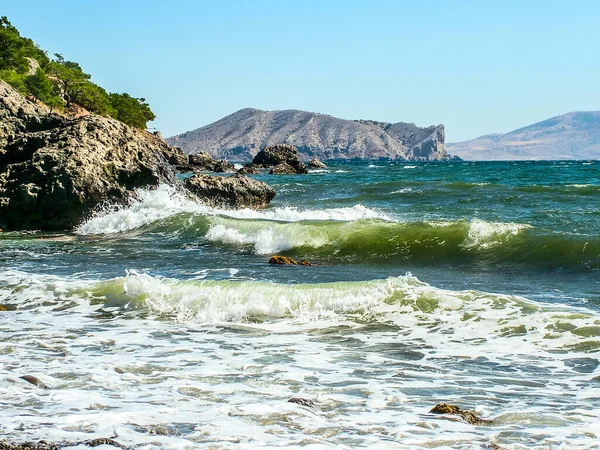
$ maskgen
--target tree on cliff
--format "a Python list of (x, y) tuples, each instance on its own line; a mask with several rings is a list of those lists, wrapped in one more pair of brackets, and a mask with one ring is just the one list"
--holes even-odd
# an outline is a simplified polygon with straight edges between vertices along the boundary
[[(61, 53), (56, 53), (53, 61), (30, 39), (22, 37), (4, 15), (0, 20), (0, 78), (8, 83), (24, 95), (29, 95), (53, 108), (61, 107), (65, 102), (67, 107), (76, 104), (94, 113), (113, 117), (129, 125), (144, 129), (148, 121), (154, 120), (155, 116), (144, 99), (133, 97), (126, 93), (120, 94), (110, 94), (104, 89), (91, 81), (91, 75), (84, 72), (81, 66), (76, 62), (65, 60)], [(30, 62), (29, 58), (35, 59), (40, 67), (33, 75), (30, 71)]]
[(47, 102), (49, 98), (53, 96), (53, 84), (42, 69), (38, 68), (34, 75), (27, 76), (24, 81), (24, 85), (30, 95), (36, 100)]
[(111, 93), (110, 98), (111, 104), (116, 112), (115, 118), (127, 124), (140, 128), (146, 128), (147, 122), (155, 119), (155, 116), (146, 102), (144, 98), (135, 98), (126, 93), (121, 94)]

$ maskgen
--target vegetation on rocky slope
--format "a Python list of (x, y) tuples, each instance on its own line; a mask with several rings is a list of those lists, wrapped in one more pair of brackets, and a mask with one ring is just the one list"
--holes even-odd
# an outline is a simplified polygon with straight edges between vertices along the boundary
[(145, 128), (148, 121), (154, 120), (155, 116), (144, 98), (136, 98), (126, 93), (109, 93), (104, 89), (91, 81), (91, 75), (84, 72), (80, 65), (76, 62), (65, 60), (61, 54), (55, 54), (52, 59), (30, 39), (22, 36), (4, 15), (0, 20), (0, 78), (11, 85), (22, 94), (41, 102), (53, 109), (61, 110), (74, 104), (78, 105), (93, 113), (115, 118), (127, 124), (140, 128)]

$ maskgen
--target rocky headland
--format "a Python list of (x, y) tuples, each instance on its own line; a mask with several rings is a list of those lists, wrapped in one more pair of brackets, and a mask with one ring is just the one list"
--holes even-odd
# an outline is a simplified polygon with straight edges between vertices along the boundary
[[(125, 203), (133, 197), (137, 188), (153, 188), (161, 184), (181, 185), (177, 178), (175, 166), (200, 162), (191, 160), (177, 148), (169, 145), (158, 135), (125, 124), (113, 118), (90, 114), (78, 117), (70, 117), (53, 113), (44, 105), (27, 99), (6, 83), (0, 80), (0, 228), (7, 230), (37, 229), (42, 230), (71, 230), (106, 203)], [(202, 200), (214, 197), (211, 204), (257, 207), (265, 206), (274, 197), (274, 191), (264, 183), (250, 179), (253, 189), (262, 190), (265, 196), (261, 201), (230, 203), (231, 191), (219, 200), (219, 191), (212, 189), (209, 196), (196, 187), (193, 192)], [(224, 162), (215, 164), (212, 170), (231, 171), (233, 166)], [(231, 189), (241, 188), (242, 182), (238, 181)], [(238, 197), (245, 198), (243, 189)]]
[(439, 125), (422, 128), (410, 123), (391, 123), (363, 120), (345, 120), (321, 114), (295, 110), (269, 111), (247, 108), (225, 117), (214, 123), (167, 139), (169, 144), (181, 147), (186, 154), (193, 154), (204, 151), (216, 158), (227, 159), (234, 161), (249, 161), (262, 149), (269, 146), (285, 144), (297, 147), (302, 161), (317, 158), (321, 160), (342, 159), (442, 160), (448, 157), (444, 147), (444, 125)]

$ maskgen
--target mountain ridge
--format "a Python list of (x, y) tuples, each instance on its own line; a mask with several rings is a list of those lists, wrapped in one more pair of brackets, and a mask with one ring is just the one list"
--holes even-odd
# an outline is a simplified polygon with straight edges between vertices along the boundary
[(580, 160), (600, 158), (600, 111), (574, 111), (546, 119), (505, 133), (494, 133), (481, 136), (473, 139), (455, 143), (447, 143), (447, 151), (466, 160), (548, 160), (573, 159)]
[(260, 149), (269, 145), (288, 144), (298, 147), (301, 157), (305, 159), (316, 157), (320, 159), (443, 159), (448, 156), (444, 148), (444, 126), (440, 125), (422, 128), (410, 123), (399, 122), (393, 123), (363, 120), (349, 120), (337, 118), (330, 115), (291, 109), (271, 111), (252, 108), (244, 108), (207, 125), (166, 139), (168, 143), (181, 147), (188, 155), (204, 151), (215, 157), (236, 160), (250, 160)]

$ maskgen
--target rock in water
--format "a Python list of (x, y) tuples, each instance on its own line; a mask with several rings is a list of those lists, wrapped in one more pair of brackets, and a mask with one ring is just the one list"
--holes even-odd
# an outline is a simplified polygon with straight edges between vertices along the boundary
[(177, 183), (176, 173), (167, 160), (177, 152), (158, 136), (126, 125), (114, 119), (93, 115), (72, 119), (64, 118), (28, 101), (5, 82), (0, 81), (0, 226), (6, 229), (32, 229), (55, 230), (69, 229), (79, 224), (102, 202), (126, 201), (134, 188), (154, 187), (161, 183)]
[(275, 255), (270, 258), (268, 262), (269, 264), (286, 265), (293, 265), (312, 266), (312, 264), (306, 260), (302, 260), (298, 262), (295, 260), (289, 257), (279, 255)]
[(308, 167), (310, 168), (314, 168), (323, 169), (327, 168), (327, 165), (323, 163), (323, 162), (316, 158), (314, 158), (308, 163)]
[(270, 174), (296, 174), (298, 173), (296, 169), (290, 165), (286, 163), (281, 163), (273, 167), (269, 173)]
[(233, 172), (236, 170), (235, 169), (234, 165), (230, 163), (226, 160), (219, 160), (215, 165), (213, 169), (214, 173), (222, 173)]
[(294, 397), (288, 400), (289, 403), (295, 403), (304, 406), (314, 408), (315, 406), (314, 402), (312, 400), (303, 398), (301, 397)]
[(275, 190), (270, 186), (262, 182), (237, 173), (232, 176), (226, 177), (202, 174), (197, 174), (185, 180), (184, 184), (187, 189), (194, 194), (204, 203), (212, 207), (237, 208), (249, 208), (258, 209), (266, 207), (275, 195)]
[(237, 173), (242, 174), (258, 174), (260, 173), (258, 169), (253, 164), (249, 164), (244, 166), (237, 171)]
[[(255, 155), (252, 163), (265, 166), (277, 166), (282, 164), (286, 164), (294, 169), (295, 173), (304, 174), (308, 172), (303, 162), (299, 159), (298, 150), (295, 146), (282, 144), (282, 145), (267, 146)], [(288, 173), (286, 172), (274, 172), (277, 173)]]
[(430, 413), (441, 414), (446, 414), (457, 415), (461, 416), (463, 420), (470, 424), (475, 425), (491, 425), (492, 421), (479, 418), (478, 416), (471, 412), (463, 409), (455, 405), (443, 403), (442, 404), (438, 404), (430, 410)]

